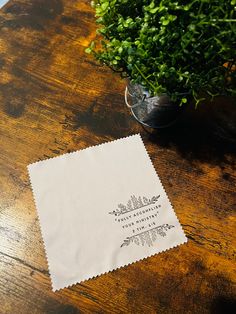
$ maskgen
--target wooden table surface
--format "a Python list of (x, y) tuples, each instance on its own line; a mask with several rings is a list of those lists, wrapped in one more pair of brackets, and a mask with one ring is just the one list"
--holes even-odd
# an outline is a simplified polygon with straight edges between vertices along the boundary
[[(79, 313), (229, 313), (235, 309), (236, 283), (235, 251), (236, 165), (236, 105), (233, 99), (218, 98), (214, 103), (200, 105), (197, 111), (188, 107), (177, 124), (171, 128), (149, 134), (137, 124), (124, 104), (124, 90), (126, 82), (108, 68), (100, 66), (83, 51), (95, 34), (94, 15), (88, 0), (11, 0), (0, 12), (0, 235), (0, 313), (53, 313), (58, 314)], [(29, 163), (129, 135), (137, 132), (141, 133), (146, 146), (189, 240), (186, 244), (131, 265), (55, 293), (52, 292), (45, 254), (26, 168)]]

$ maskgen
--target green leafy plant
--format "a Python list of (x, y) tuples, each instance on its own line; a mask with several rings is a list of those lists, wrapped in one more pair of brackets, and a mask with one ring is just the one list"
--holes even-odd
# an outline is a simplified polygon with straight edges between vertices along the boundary
[(141, 84), (148, 90), (151, 95), (168, 94), (173, 101), (177, 101), (181, 104), (188, 102), (188, 97), (193, 96), (197, 105), (202, 99), (200, 95), (203, 90), (212, 97), (219, 95), (236, 95), (235, 84), (236, 73), (235, 69), (236, 51), (236, 0), (130, 0), (93, 0), (92, 5), (96, 11), (97, 22), (100, 26), (97, 31), (98, 36), (85, 51), (93, 54), (99, 61), (120, 73), (124, 77), (129, 77), (131, 82)]

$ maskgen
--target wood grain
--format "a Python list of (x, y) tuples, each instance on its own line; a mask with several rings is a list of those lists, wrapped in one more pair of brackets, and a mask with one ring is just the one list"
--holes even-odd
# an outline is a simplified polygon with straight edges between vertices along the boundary
[[(236, 160), (236, 110), (235, 99), (218, 98), (215, 102), (202, 105), (196, 111), (190, 106), (185, 110), (180, 120), (170, 129), (148, 133), (136, 123), (124, 105), (123, 95), (125, 82), (106, 68), (99, 65), (89, 56), (84, 53), (84, 48), (95, 35), (94, 15), (88, 1), (36, 0), (11, 0), (0, 12), (0, 229), (0, 313), (57, 313), (225, 313), (235, 312), (236, 278), (235, 256)], [(113, 272), (57, 292), (52, 293), (44, 250), (26, 168), (29, 163), (129, 135), (137, 132), (141, 133), (147, 148), (189, 240), (187, 244)]]

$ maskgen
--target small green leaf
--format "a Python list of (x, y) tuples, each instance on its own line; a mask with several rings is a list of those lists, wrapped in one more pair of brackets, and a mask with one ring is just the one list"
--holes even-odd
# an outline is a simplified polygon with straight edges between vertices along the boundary
[(155, 6), (155, 4), (153, 0), (149, 6), (152, 10)]
[(166, 26), (167, 25), (168, 25), (170, 21), (168, 20), (163, 20), (162, 25)]
[(123, 51), (123, 47), (121, 46), (118, 48), (118, 52), (121, 54)]
[(104, 2), (101, 6), (101, 7), (104, 11), (108, 8), (109, 4), (109, 2)]
[(160, 8), (157, 7), (155, 8), (154, 8), (149, 11), (151, 14), (155, 14), (158, 10)]

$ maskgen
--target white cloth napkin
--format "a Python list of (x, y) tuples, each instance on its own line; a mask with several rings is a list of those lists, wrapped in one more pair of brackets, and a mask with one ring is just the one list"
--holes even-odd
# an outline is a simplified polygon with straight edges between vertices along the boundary
[(85, 149), (29, 165), (28, 168), (44, 241), (52, 283), (54, 291), (108, 272), (186, 242), (187, 240), (143, 144), (140, 134), (132, 136)]

